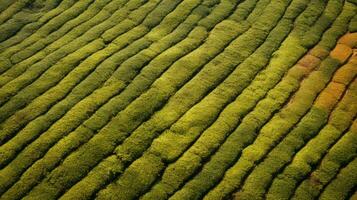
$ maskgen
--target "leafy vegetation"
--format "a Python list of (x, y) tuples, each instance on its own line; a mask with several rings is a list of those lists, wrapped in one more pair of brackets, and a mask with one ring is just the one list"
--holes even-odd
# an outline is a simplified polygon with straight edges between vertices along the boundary
[(98, 199), (189, 200), (244, 199), (248, 200), (271, 199), (346, 199), (356, 197), (357, 143), (357, 66), (357, 3), (351, 0), (247, 0), (243, 1), (231, 0), (48, 0), (0, 0), (0, 199)]

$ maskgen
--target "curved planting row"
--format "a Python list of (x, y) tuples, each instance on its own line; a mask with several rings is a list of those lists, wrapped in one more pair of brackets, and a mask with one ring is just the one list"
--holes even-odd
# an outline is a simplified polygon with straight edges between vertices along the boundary
[[(36, 157), (40, 156), (43, 152), (38, 152), (37, 146), (41, 146), (41, 148), (49, 148), (39, 144), (44, 142), (48, 143), (51, 141), (56, 142), (57, 139), (53, 138), (55, 133), (57, 134), (56, 138), (60, 138), (64, 133), (65, 135), (64, 129), (69, 131), (73, 130), (72, 126), (76, 126), (73, 120), (75, 120), (70, 116), (76, 116), (78, 123), (81, 123), (80, 119), (81, 119), (79, 115), (83, 115), (81, 117), (87, 118), (91, 109), (102, 101), (106, 102), (106, 97), (102, 95), (104, 94), (97, 91), (88, 98), (82, 101), (78, 104), (68, 113), (61, 120), (56, 122), (50, 129), (46, 131), (46, 133), (41, 135), (41, 137), (25, 149), (25, 151), (20, 154), (25, 156), (33, 150), (37, 151), (38, 153), (36, 155), (32, 154), (32, 157)], [(107, 90), (109, 97), (110, 97), (114, 91), (114, 95), (117, 91), (114, 88), (118, 89), (118, 86), (122, 87), (125, 80), (124, 80), (119, 84), (115, 83), (111, 83), (110, 78), (107, 82), (108, 86), (105, 86), (99, 90), (102, 91)], [(128, 71), (128, 67), (132, 67), (131, 65), (127, 65), (127, 67), (121, 66), (117, 72), (121, 72), (123, 74)], [(93, 102), (94, 105), (88, 104), (88, 102)], [(21, 162), (22, 159), (18, 157), (17, 159)], [(14, 149), (13, 146), (9, 146), (10, 149)], [(99, 99), (98, 93), (103, 100)], [(9, 153), (5, 148), (4, 152)], [(108, 67), (108, 65), (103, 65), (103, 67)], [(23, 139), (23, 137), (19, 137), (19, 139)], [(76, 114), (70, 114), (74, 112)], [(58, 128), (62, 126), (63, 128)], [(17, 139), (17, 144), (19, 141)], [(51, 140), (48, 138), (52, 138)], [(20, 167), (19, 165), (16, 167)], [(116, 77), (111, 77), (114, 78)], [(27, 163), (30, 164), (32, 163)]]
[(215, 199), (352, 199), (356, 196), (357, 142), (356, 136), (357, 94), (357, 4), (351, 0), (244, 0), (81, 0), (32, 0), (0, 1), (0, 199), (143, 199), (147, 200), (170, 199), (174, 200)]

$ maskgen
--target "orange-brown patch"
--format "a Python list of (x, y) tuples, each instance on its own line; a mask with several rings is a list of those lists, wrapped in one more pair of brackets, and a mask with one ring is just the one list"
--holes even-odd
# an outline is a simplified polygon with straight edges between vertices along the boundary
[(307, 70), (311, 70), (318, 66), (321, 62), (321, 60), (319, 58), (309, 54), (308, 54), (303, 57), (303, 58), (299, 60), (298, 64), (299, 64), (307, 68), (309, 69)]
[(316, 107), (317, 107), (331, 111), (336, 104), (343, 93), (345, 89), (345, 85), (340, 83), (332, 82), (331, 81), (328, 85), (322, 92), (317, 99), (315, 103)]
[(348, 46), (344, 44), (337, 44), (335, 48), (331, 51), (330, 56), (333, 58), (338, 60), (342, 63), (346, 62), (349, 57), (350, 57), (352, 53), (352, 49)]
[(351, 57), (348, 62), (352, 64), (357, 65), (357, 49), (353, 49), (353, 53)]
[(357, 32), (355, 33), (348, 33), (343, 36), (339, 39), (338, 43), (347, 45), (348, 46), (352, 48), (357, 46)]
[(345, 65), (338, 69), (333, 78), (333, 81), (336, 82), (341, 83), (345, 85), (346, 85), (356, 76), (357, 72), (357, 65), (349, 62), (350, 63), (345, 64)]

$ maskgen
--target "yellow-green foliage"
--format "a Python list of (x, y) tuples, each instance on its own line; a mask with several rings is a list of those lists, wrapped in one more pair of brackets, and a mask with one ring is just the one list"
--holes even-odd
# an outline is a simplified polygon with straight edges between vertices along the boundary
[[(315, 170), (311, 173), (309, 177), (305, 180), (298, 186), (292, 199), (313, 199), (320, 195), (322, 189), (329, 183), (333, 180), (335, 176), (339, 173), (340, 169), (347, 165), (351, 160), (355, 158), (357, 146), (354, 141), (356, 140), (356, 123), (354, 123), (352, 129), (348, 132), (334, 145), (331, 148), (323, 158)], [(345, 187), (345, 185), (341, 183), (340, 188), (343, 194), (345, 189), (349, 190), (349, 187)], [(337, 196), (340, 193), (336, 191)], [(355, 182), (353, 181), (350, 183), (355, 184)], [(336, 186), (332, 189), (337, 189)], [(349, 177), (353, 178), (353, 175)], [(338, 199), (343, 197), (337, 197)]]
[(336, 108), (331, 114), (328, 124), (320, 131), (318, 135), (307, 143), (294, 157), (291, 163), (285, 168), (283, 172), (276, 176), (271, 186), (267, 195), (267, 199), (287, 199), (292, 196), (297, 183), (301, 181), (310, 173), (313, 168), (327, 151), (330, 146), (340, 138), (343, 133), (352, 123), (353, 118), (357, 112), (357, 106), (351, 102), (357, 100), (355, 89), (357, 84), (354, 82), (350, 89), (347, 90), (346, 94)]
[(114, 199), (173, 200), (200, 199), (211, 200), (236, 198), (243, 199), (346, 199), (351, 197), (357, 184), (354, 173), (356, 166), (356, 104), (355, 35), (354, 31), (357, 7), (353, 0), (141, 0), (0, 0), (0, 200), (17, 199)]

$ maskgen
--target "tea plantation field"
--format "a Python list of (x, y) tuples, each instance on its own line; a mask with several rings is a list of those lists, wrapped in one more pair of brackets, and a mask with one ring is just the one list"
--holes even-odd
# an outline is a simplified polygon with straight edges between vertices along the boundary
[(200, 200), (263, 200), (316, 200), (357, 199), (357, 0), (0, 0), (0, 200), (53, 200), (84, 200), (88, 199), (109, 200)]

